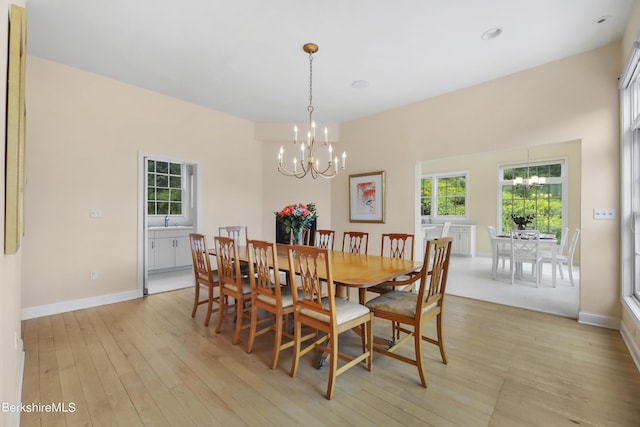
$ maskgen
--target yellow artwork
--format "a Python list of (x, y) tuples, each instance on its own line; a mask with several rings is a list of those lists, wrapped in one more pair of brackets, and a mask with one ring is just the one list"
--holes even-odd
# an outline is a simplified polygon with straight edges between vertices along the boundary
[(5, 215), (5, 254), (15, 254), (20, 246), (24, 226), (23, 222), (24, 216), (23, 209), (25, 172), (25, 128), (26, 112), (24, 95), (25, 91), (26, 41), (26, 13), (24, 8), (12, 4), (10, 11), (7, 101), (6, 122), (6, 150)]

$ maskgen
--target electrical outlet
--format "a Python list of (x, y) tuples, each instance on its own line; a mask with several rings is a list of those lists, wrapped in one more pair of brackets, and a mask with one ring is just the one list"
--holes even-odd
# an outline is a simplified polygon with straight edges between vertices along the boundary
[(595, 220), (612, 220), (616, 218), (616, 209), (614, 208), (600, 208), (598, 209), (594, 209), (594, 213), (593, 215)]
[(90, 280), (97, 280), (97, 276), (98, 278), (97, 272), (90, 272)]

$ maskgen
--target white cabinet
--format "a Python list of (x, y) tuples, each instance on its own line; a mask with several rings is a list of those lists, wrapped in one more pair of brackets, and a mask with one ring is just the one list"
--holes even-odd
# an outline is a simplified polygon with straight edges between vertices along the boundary
[[(452, 255), (475, 256), (476, 248), (476, 225), (468, 224), (451, 224), (448, 235), (452, 238)], [(426, 245), (426, 240), (436, 238), (441, 236), (443, 225), (441, 224), (430, 224), (423, 227), (425, 243)]]
[(166, 229), (159, 229), (148, 232), (148, 270), (166, 269), (171, 268), (190, 266), (192, 262), (190, 247), (189, 236), (191, 229), (183, 229), (177, 230), (168, 228)]

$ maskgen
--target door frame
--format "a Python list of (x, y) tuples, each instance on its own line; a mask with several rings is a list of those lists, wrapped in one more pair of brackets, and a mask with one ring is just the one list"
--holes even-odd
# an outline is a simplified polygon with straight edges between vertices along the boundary
[(152, 158), (157, 160), (178, 162), (194, 166), (193, 182), (191, 184), (195, 191), (192, 191), (191, 199), (195, 206), (195, 211), (194, 232), (200, 229), (201, 207), (201, 171), (200, 162), (195, 160), (155, 153), (138, 151), (138, 211), (137, 218), (138, 236), (138, 252), (137, 256), (138, 274), (138, 278), (137, 297), (144, 297), (147, 293), (147, 282), (148, 278), (147, 259), (147, 241), (148, 237), (146, 207), (147, 193), (147, 175), (146, 158)]

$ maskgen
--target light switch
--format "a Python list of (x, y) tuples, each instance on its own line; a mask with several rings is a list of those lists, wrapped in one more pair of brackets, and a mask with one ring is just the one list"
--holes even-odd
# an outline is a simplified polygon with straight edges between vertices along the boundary
[(599, 220), (611, 220), (616, 219), (616, 209), (614, 208), (601, 208), (597, 209), (594, 209), (594, 219)]

